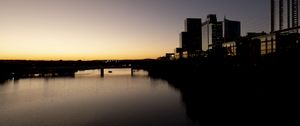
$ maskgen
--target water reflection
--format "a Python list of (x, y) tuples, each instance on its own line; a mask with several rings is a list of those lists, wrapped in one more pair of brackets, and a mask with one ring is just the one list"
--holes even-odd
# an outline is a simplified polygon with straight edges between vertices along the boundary
[[(143, 70), (133, 70), (133, 75), (132, 75), (131, 70), (130, 68), (125, 68), (123, 69), (104, 69), (104, 71), (105, 77), (118, 76), (131, 76), (131, 74), (133, 77), (140, 76), (148, 76), (148, 72)], [(82, 70), (84, 71), (79, 71), (75, 73), (75, 77), (98, 77), (102, 76), (99, 74), (101, 74), (100, 70)]]
[[(174, 87), (176, 90), (180, 91), (181, 97), (182, 102), (185, 107), (188, 118), (192, 120), (198, 124), (202, 126), (209, 126), (232, 125), (268, 125), (272, 122), (266, 118), (271, 117), (269, 113), (273, 113), (270, 107), (274, 105), (272, 105), (267, 103), (268, 100), (263, 97), (256, 97), (252, 87), (241, 86), (240, 84), (234, 85), (212, 83), (213, 81), (203, 81), (192, 77), (190, 78), (169, 78), (167, 79), (170, 86)], [(204, 83), (206, 82), (211, 82), (209, 83)]]
[(130, 72), (126, 75), (119, 73), (113, 70), (111, 74), (118, 74), (116, 75), (110, 75), (100, 78), (98, 69), (89, 71), (82, 71), (75, 74), (75, 78), (30, 78), (15, 80), (10, 80), (0, 87), (0, 125), (23, 126), (30, 126), (34, 125), (43, 126), (50, 125), (63, 126), (70, 125), (75, 126), (98, 125), (113, 126), (117, 125), (144, 126), (165, 126), (169, 125), (176, 126), (182, 126), (197, 125), (186, 117), (185, 109), (181, 101), (181, 96), (179, 91), (175, 90), (164, 80), (148, 78), (147, 73), (136, 74), (140, 76), (131, 77)]

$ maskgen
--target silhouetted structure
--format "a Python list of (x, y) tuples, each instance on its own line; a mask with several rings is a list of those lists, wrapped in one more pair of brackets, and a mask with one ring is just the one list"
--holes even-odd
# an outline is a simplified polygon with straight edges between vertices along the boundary
[(133, 71), (139, 69), (143, 69), (150, 66), (148, 65), (154, 60), (131, 60), (101, 61), (27, 61), (19, 60), (15, 61), (11, 60), (0, 60), (0, 80), (5, 80), (13, 78), (17, 78), (38, 77), (62, 77), (60, 76), (74, 77), (76, 72), (79, 70), (100, 69), (100, 72), (101, 76), (104, 76), (104, 69), (109, 68), (131, 68), (133, 75)]
[[(258, 33), (250, 33), (246, 36), (240, 37), (240, 22), (234, 21), (230, 21), (226, 19), (222, 22), (217, 21), (216, 15), (208, 15), (207, 19), (202, 25), (202, 49), (205, 53), (199, 52), (199, 57), (195, 58), (190, 58), (189, 53), (180, 48), (176, 49), (175, 57), (186, 57), (181, 60), (172, 60), (157, 62), (149, 71), (149, 75), (155, 77), (160, 77), (169, 81), (171, 85), (181, 91), (183, 100), (187, 110), (187, 115), (193, 120), (201, 122), (201, 125), (223, 125), (227, 121), (231, 122), (230, 125), (238, 120), (249, 125), (269, 125), (273, 121), (278, 124), (277, 120), (283, 119), (279, 115), (285, 116), (289, 114), (281, 114), (282, 110), (272, 108), (275, 104), (276, 108), (282, 108), (280, 103), (286, 104), (286, 102), (277, 102), (281, 96), (299, 96), (294, 94), (299, 92), (294, 83), (299, 81), (298, 76), (296, 73), (300, 71), (299, 61), (300, 53), (300, 34), (297, 32), (300, 27), (298, 25), (298, 0), (287, 0), (287, 7), (284, 0), (271, 0), (271, 33), (268, 34), (264, 32)], [(270, 101), (269, 96), (276, 97), (274, 103), (266, 104)], [(267, 120), (265, 117), (269, 117), (276, 118), (276, 121)], [(287, 18), (289, 23), (285, 24), (285, 13), (288, 13)], [(227, 109), (229, 114), (235, 113), (235, 117), (225, 114)], [(222, 123), (215, 123), (215, 119)], [(283, 125), (287, 122), (281, 120)], [(241, 123), (236, 124), (241, 126)], [(283, 107), (285, 109), (290, 107)], [(246, 97), (247, 100), (243, 101)], [(285, 8), (288, 8), (286, 12)], [(262, 96), (268, 96), (267, 98)], [(222, 109), (218, 108), (225, 107)]]
[(207, 20), (202, 24), (202, 38), (203, 36), (202, 43), (202, 49), (203, 51), (207, 51), (208, 49), (212, 49), (213, 47), (220, 46), (223, 40), (222, 35), (223, 30), (222, 23), (217, 21), (217, 19), (216, 15), (211, 14), (207, 16)]
[(181, 47), (184, 51), (188, 51), (201, 50), (202, 48), (201, 42), (202, 40), (202, 31), (201, 27), (202, 21), (200, 18), (188, 18), (187, 20), (186, 18), (186, 23), (185, 28), (186, 26), (186, 31), (181, 33)]
[(199, 55), (202, 49), (202, 22), (201, 18), (187, 18), (185, 22), (185, 31), (181, 33), (180, 48), (176, 48), (175, 50), (174, 59), (189, 58), (191, 58)]
[(217, 18), (215, 14), (211, 14), (209, 15), (208, 15), (206, 20), (203, 24), (201, 19), (199, 18), (190, 18), (186, 19), (185, 30), (186, 31), (181, 33), (181, 39), (180, 48), (176, 48), (174, 54), (174, 59), (191, 58), (202, 57), (206, 55), (208, 53), (205, 51), (211, 50), (215, 51), (222, 48), (222, 44), (226, 41), (231, 41), (235, 40), (239, 38), (241, 33), (241, 26), (239, 21), (235, 21), (227, 20), (225, 17), (223, 21), (217, 21)]
[(223, 21), (217, 21), (217, 18), (215, 14), (211, 14), (207, 16), (207, 20), (202, 25), (202, 38), (203, 36), (202, 43), (202, 50), (205, 51), (210, 50), (208, 49), (218, 48), (222, 47), (222, 43), (225, 42), (233, 41), (239, 38), (241, 33), (241, 29), (240, 22), (238, 21), (232, 21), (225, 18), (224, 19)]
[(236, 54), (238, 61), (239, 64), (246, 65), (255, 65), (259, 63), (261, 55), (261, 43), (259, 39), (252, 39), (251, 37), (247, 36), (246, 37), (242, 37), (238, 40), (237, 41), (237, 46), (236, 50), (237, 54)]
[(175, 54), (173, 53), (166, 53), (166, 56), (165, 57), (170, 60), (174, 60), (175, 58)]
[(297, 55), (299, 55), (299, 51), (300, 34), (296, 33), (273, 33), (269, 34), (263, 33), (249, 33), (248, 35), (239, 39), (235, 41), (223, 43), (223, 47), (227, 49), (228, 53), (228, 55), (237, 57), (239, 63), (246, 64), (250, 64), (254, 65), (259, 63), (260, 62), (265, 62), (264, 59), (265, 58), (276, 60), (289, 57), (293, 57), (293, 59), (297, 59)]
[(185, 52), (183, 48), (176, 48), (175, 51), (175, 59), (186, 58), (188, 57), (184, 56), (184, 53), (186, 53), (186, 50)]
[(279, 30), (282, 30), (283, 28), (283, 12), (284, 12), (283, 8), (284, 4), (283, 6), (283, 0), (279, 0)]
[[(297, 33), (272, 33), (274, 34), (269, 34), (261, 36), (255, 37), (252, 38), (255, 39), (259, 39), (261, 44), (261, 55), (269, 55), (280, 56), (284, 55), (287, 56), (286, 54), (292, 50), (295, 50), (295, 48), (298, 48), (299, 43), (300, 39), (300, 35)], [(290, 53), (289, 55), (291, 55)]]
[[(298, 26), (299, 14), (298, 0), (292, 0), (292, 26), (293, 28)], [(297, 30), (294, 31), (298, 33), (298, 28)]]
[[(222, 47), (227, 49), (228, 55), (232, 56), (236, 56), (238, 52), (240, 56), (241, 54), (241, 53), (237, 51), (242, 51), (244, 50), (240, 49), (237, 50), (238, 45), (239, 47), (241, 46), (245, 46), (245, 43), (252, 44), (251, 42), (250, 42), (253, 37), (258, 37), (268, 35), (264, 32), (260, 33), (249, 32), (246, 36), (242, 37), (239, 38), (234, 40), (235, 41), (228, 41), (223, 43), (222, 46)], [(254, 46), (252, 45), (247, 45), (252, 47)], [(245, 51), (248, 52), (254, 52), (252, 51)], [(243, 41), (246, 41), (244, 44)]]
[(238, 21), (232, 21), (225, 18), (224, 19), (223, 23), (222, 21), (223, 28), (223, 32), (224, 42), (227, 42), (237, 40), (241, 35), (241, 23)]
[[(282, 30), (292, 28), (294, 28), (298, 26), (299, 15), (298, 0), (271, 0), (271, 31), (272, 33), (278, 30)], [(294, 30), (289, 32), (294, 32), (298, 33), (298, 29), (292, 29)], [(278, 24), (276, 29), (276, 23), (278, 23)], [(286, 16), (286, 21), (285, 18), (285, 14)], [(276, 18), (277, 17), (279, 18)]]
[(275, 0), (270, 0), (271, 2), (271, 32), (274, 32), (275, 30)]

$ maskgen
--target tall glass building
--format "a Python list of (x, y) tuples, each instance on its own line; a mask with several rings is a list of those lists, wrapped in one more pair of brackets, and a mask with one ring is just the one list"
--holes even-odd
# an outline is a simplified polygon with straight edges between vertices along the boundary
[(240, 22), (236, 21), (232, 21), (225, 19), (223, 20), (225, 21), (217, 21), (217, 18), (215, 14), (211, 14), (207, 16), (207, 20), (202, 24), (202, 50), (205, 51), (212, 49), (216, 47), (222, 47), (222, 43), (235, 40), (239, 38), (241, 33), (241, 27)]

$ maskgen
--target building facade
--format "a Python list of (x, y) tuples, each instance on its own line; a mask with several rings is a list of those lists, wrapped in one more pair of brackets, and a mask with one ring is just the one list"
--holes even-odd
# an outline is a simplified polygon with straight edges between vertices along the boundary
[(223, 22), (222, 21), (223, 28), (223, 32), (224, 42), (228, 42), (236, 40), (241, 36), (241, 23), (238, 21), (232, 21), (225, 18)]
[(212, 14), (211, 14), (207, 16), (207, 20), (202, 24), (202, 50), (205, 51), (206, 51), (213, 48), (214, 47), (221, 45), (223, 39), (222, 37), (223, 33), (222, 32), (223, 30), (222, 23), (217, 21), (217, 19), (216, 15)]
[(296, 33), (272, 33), (268, 34), (262, 33), (251, 33), (246, 36), (241, 38), (248, 38), (246, 39), (239, 39), (235, 41), (227, 42), (223, 43), (222, 46), (227, 49), (228, 55), (235, 56), (239, 56), (239, 54), (255, 55), (255, 56), (259, 55), (260, 56), (282, 56), (289, 55), (294, 51), (299, 49), (300, 38), (300, 34)]
[(190, 51), (201, 50), (202, 48), (202, 29), (201, 24), (202, 26), (202, 20), (199, 18), (187, 18), (185, 24), (186, 31), (181, 33), (181, 48), (185, 51)]
[(212, 14), (211, 14), (207, 16), (207, 20), (202, 24), (202, 50), (205, 51), (215, 48), (222, 47), (222, 44), (225, 42), (233, 41), (239, 38), (241, 34), (241, 25), (239, 21), (233, 21), (225, 19), (222, 21), (217, 21), (217, 19), (216, 15)]

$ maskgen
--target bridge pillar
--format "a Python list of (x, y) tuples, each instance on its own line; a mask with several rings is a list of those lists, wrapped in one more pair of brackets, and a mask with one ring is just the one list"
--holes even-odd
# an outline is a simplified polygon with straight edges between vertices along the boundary
[(134, 70), (131, 66), (131, 76), (135, 75), (134, 74)]
[(100, 76), (103, 77), (104, 77), (104, 68), (100, 68)]

